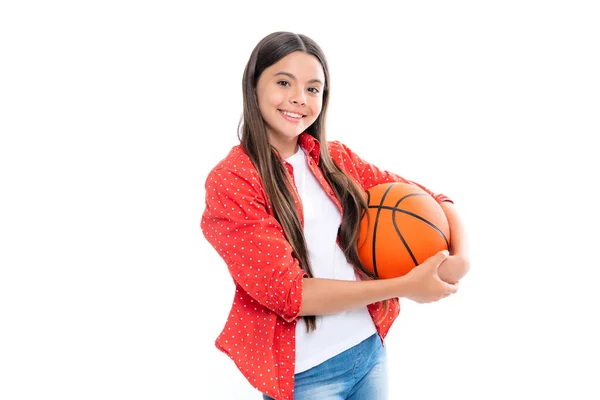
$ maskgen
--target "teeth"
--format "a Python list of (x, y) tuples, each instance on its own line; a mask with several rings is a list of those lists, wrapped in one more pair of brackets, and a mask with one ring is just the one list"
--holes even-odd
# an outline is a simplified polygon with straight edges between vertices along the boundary
[(301, 114), (297, 114), (285, 111), (282, 111), (280, 112), (291, 117), (296, 118), (301, 118), (302, 116)]

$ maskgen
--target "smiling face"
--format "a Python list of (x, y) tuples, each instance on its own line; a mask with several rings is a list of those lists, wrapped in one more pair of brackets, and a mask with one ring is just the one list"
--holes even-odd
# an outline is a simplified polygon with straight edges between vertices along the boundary
[(258, 80), (256, 90), (258, 103), (261, 114), (265, 122), (270, 143), (278, 150), (282, 157), (286, 158), (296, 153), (298, 136), (308, 128), (318, 117), (322, 108), (323, 94), (325, 80), (323, 69), (317, 58), (307, 53), (297, 51), (289, 54), (263, 71)]

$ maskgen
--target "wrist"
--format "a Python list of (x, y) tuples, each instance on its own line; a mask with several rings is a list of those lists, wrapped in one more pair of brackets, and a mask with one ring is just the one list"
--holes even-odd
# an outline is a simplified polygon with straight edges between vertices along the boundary
[(408, 298), (413, 291), (414, 284), (411, 278), (410, 274), (394, 278), (390, 280), (393, 281), (394, 289), (394, 293), (395, 293), (393, 297)]

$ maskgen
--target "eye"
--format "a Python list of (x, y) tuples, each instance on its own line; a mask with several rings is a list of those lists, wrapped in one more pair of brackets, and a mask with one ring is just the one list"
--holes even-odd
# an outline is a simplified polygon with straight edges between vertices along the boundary
[(283, 86), (288, 86), (290, 85), (289, 82), (282, 80), (283, 81), (278, 81), (277, 84)]
[(320, 93), (320, 90), (317, 88), (314, 87), (312, 88), (307, 89), (312, 92), (311, 93), (317, 94)]

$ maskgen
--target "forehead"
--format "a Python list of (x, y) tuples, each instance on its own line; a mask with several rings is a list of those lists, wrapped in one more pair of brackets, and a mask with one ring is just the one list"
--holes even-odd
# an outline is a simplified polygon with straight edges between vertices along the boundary
[(323, 69), (321, 64), (315, 56), (297, 51), (287, 55), (271, 66), (266, 70), (272, 75), (282, 72), (292, 73), (299, 81), (307, 81), (317, 79), (324, 82), (325, 78)]

